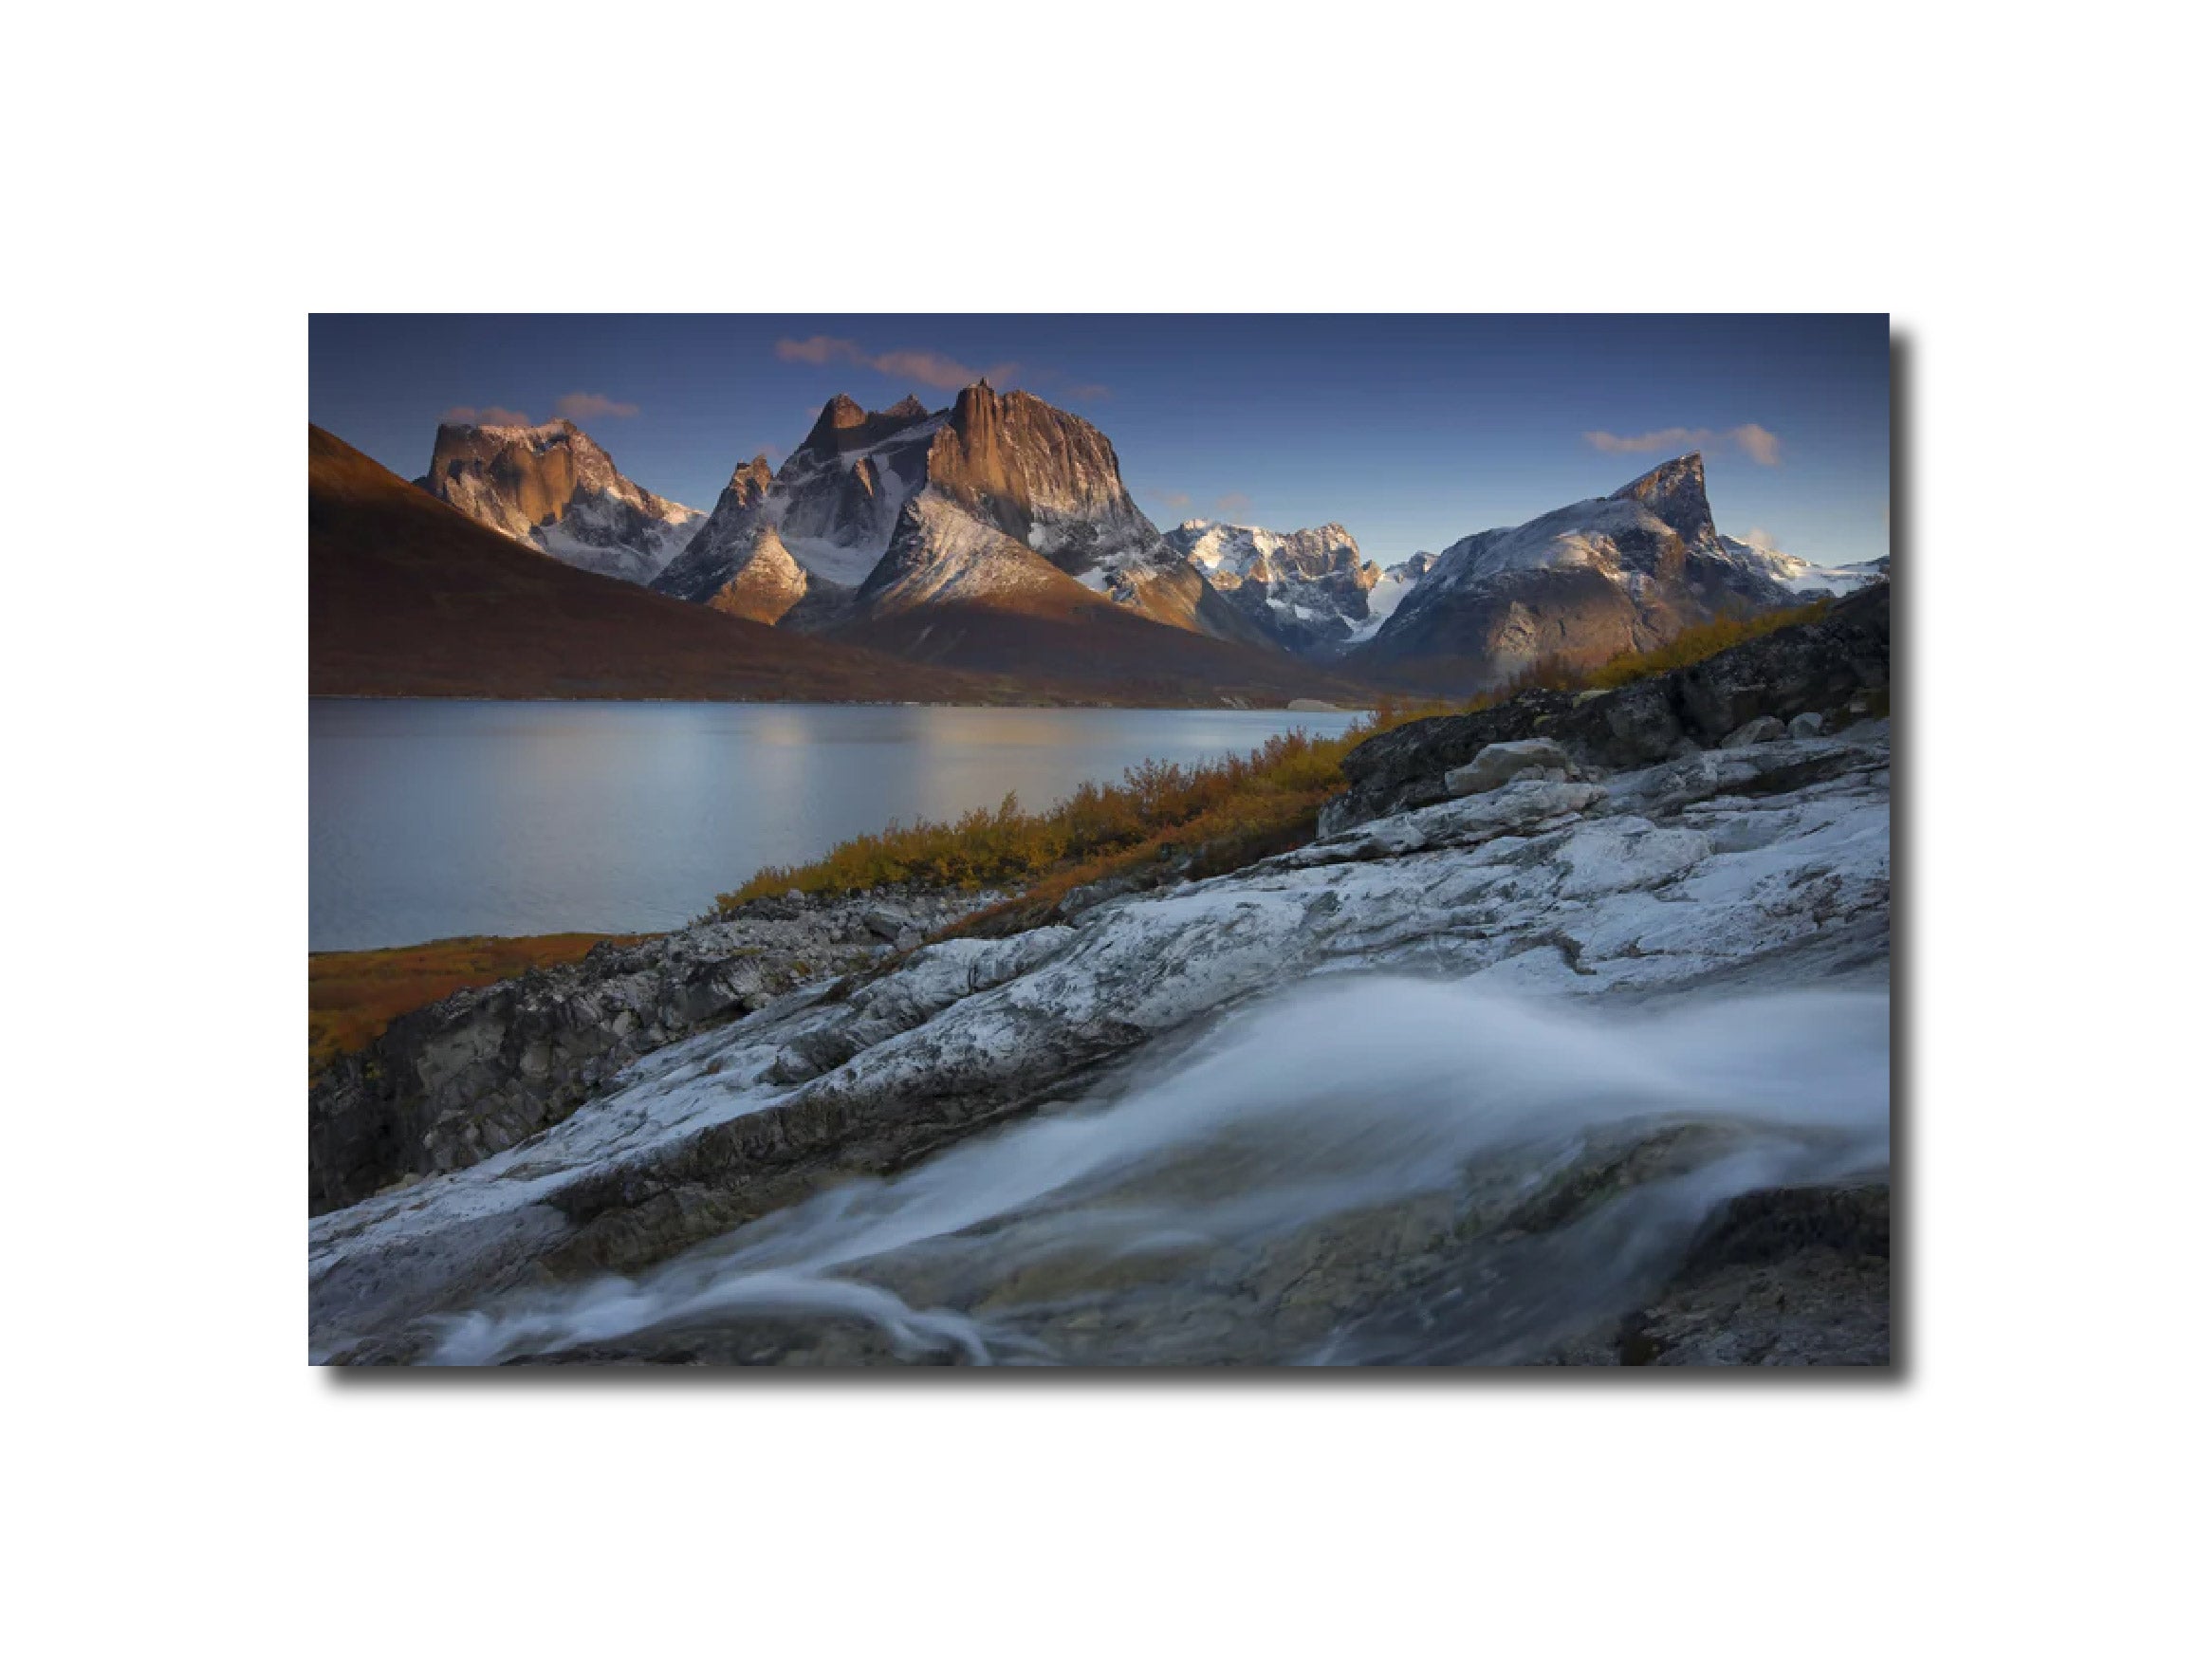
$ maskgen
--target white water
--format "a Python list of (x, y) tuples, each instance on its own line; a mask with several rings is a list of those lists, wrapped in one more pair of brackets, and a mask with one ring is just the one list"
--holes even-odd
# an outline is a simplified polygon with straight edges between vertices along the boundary
[[(1125, 1090), (1031, 1118), (952, 1149), (893, 1180), (843, 1184), (643, 1275), (522, 1296), (444, 1323), (434, 1362), (480, 1364), (684, 1327), (823, 1319), (873, 1325), (902, 1355), (946, 1350), (970, 1360), (1185, 1360), (1222, 1356), (1241, 1327), (1253, 1357), (1363, 1359), (1490, 1351), (1580, 1314), (1682, 1241), (1718, 1202), (1752, 1187), (1884, 1169), (1889, 1137), (1889, 1012), (1883, 993), (1789, 992), (1623, 1008), (1536, 1001), (1427, 981), (1369, 979), (1302, 988), (1227, 1025), (1165, 1066), (1148, 1062)], [(1536, 1262), (1461, 1305), (1452, 1287), (1442, 1331), (1376, 1330), (1385, 1301), (1361, 1289), (1317, 1338), (1277, 1348), (1272, 1320), (1223, 1321), (1210, 1347), (1185, 1328), (1195, 1312), (1240, 1313), (1282, 1254), (1369, 1236), (1361, 1214), (1447, 1198), (1459, 1221), (1531, 1191), (1589, 1152), (1683, 1121), (1716, 1122), (1715, 1142), (1657, 1181), (1616, 1197), (1535, 1249)], [(1091, 1330), (1094, 1304), (1108, 1309), (1110, 1328)]]

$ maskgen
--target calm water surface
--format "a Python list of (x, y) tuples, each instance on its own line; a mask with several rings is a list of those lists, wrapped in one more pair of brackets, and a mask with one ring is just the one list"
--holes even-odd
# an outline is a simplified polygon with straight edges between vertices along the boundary
[(818, 857), (839, 840), (898, 820), (949, 818), (1013, 792), (1035, 808), (1150, 757), (1185, 762), (1250, 747), (1287, 728), (1337, 734), (1351, 721), (1339, 714), (1213, 711), (1037, 710), (707, 703), (534, 702), (314, 699), (310, 716), (310, 940), (313, 950), (366, 949), (463, 934), (653, 931), (678, 927), (763, 865), (788, 865)]

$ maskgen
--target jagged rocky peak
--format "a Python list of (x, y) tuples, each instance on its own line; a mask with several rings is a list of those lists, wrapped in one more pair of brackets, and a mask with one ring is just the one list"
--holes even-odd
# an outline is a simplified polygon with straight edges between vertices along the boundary
[(437, 429), (430, 469), (421, 486), (477, 520), (525, 541), (533, 526), (561, 517), (578, 485), (582, 468), (572, 445), (577, 430), (562, 418), (541, 427), (490, 426), (444, 421)]
[(1282, 646), (1309, 657), (1339, 657), (1347, 646), (1369, 636), (1402, 597), (1410, 582), (1396, 581), (1385, 587), (1383, 570), (1365, 560), (1349, 530), (1336, 523), (1282, 533), (1257, 526), (1191, 519), (1164, 536), (1164, 543), (1200, 571), (1224, 597), (1261, 620)]
[(1717, 540), (1708, 495), (1703, 457), (1699, 452), (1691, 452), (1663, 463), (1618, 489), (1610, 499), (1637, 501), (1691, 544)]
[(1024, 391), (997, 392), (984, 378), (964, 390), (932, 441), (924, 471), (930, 490), (1002, 531), (1091, 590), (1150, 619), (1242, 644), (1272, 649), (1281, 644), (1261, 616), (1240, 610), (1215, 589), (1208, 578), (1167, 544), (1127, 492), (1113, 444), (1094, 424)]
[(561, 417), (538, 427), (446, 422), (439, 426), (429, 472), (416, 483), (470, 518), (581, 568), (644, 583), (655, 578), (681, 549), (702, 522), (702, 513), (647, 490), (620, 473), (608, 452), (571, 421)]
[(773, 526), (758, 526), (743, 563), (731, 569), (706, 605), (733, 617), (767, 624), (778, 624), (810, 593), (810, 578), (787, 550)]
[(735, 468), (718, 503), (719, 509), (747, 510), (758, 507), (769, 490), (773, 478), (767, 456), (760, 454)]
[(1159, 535), (1138, 509), (1123, 486), (1115, 449), (1099, 428), (1026, 392), (996, 393), (983, 378), (959, 393), (947, 424), (933, 438), (926, 468), (931, 486), (1069, 569), (1081, 569), (1128, 547), (1152, 548)]
[(1358, 543), (1342, 526), (1334, 523), (1287, 532), (1194, 519), (1188, 520), (1163, 539), (1214, 579), (1218, 588), (1233, 589), (1247, 582), (1270, 584), (1286, 580), (1316, 581), (1344, 573), (1360, 582), (1361, 589), (1371, 587), (1380, 571), (1363, 561)]
[(929, 412), (913, 394), (883, 411), (869, 412), (844, 392), (834, 397), (826, 404), (801, 447), (804, 452), (822, 458), (867, 450), (927, 417)]
[[(737, 473), (704, 529), (656, 586), (683, 599), (717, 603), (757, 553), (757, 532), (767, 526), (809, 578), (842, 592), (835, 603), (867, 614), (909, 598), (910, 555), (921, 553), (922, 598), (967, 601), (993, 585), (1026, 598), (1031, 579), (1000, 560), (1000, 547), (936, 517), (922, 523), (929, 540), (907, 542), (897, 528), (920, 497), (950, 508), (1003, 536), (1023, 558), (1040, 557), (1064, 575), (1150, 618), (1253, 645), (1273, 646), (1273, 636), (1220, 596), (1202, 574), (1168, 547), (1124, 489), (1113, 446), (1092, 424), (1021, 391), (998, 393), (983, 379), (959, 393), (952, 408), (930, 413), (914, 396), (875, 414), (843, 394), (826, 403), (802, 447), (768, 479), (756, 462)], [(820, 623), (819, 593), (812, 588), (797, 627)], [(973, 568), (967, 580), (951, 576), (958, 565)]]

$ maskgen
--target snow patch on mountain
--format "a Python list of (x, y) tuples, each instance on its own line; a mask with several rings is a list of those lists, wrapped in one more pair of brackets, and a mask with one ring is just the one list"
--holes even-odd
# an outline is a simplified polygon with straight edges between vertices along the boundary
[(1249, 612), (1265, 611), (1280, 640), (1294, 651), (1315, 657), (1335, 656), (1346, 646), (1369, 637), (1410, 589), (1417, 575), (1401, 572), (1395, 578), (1363, 558), (1350, 532), (1336, 523), (1287, 532), (1192, 519), (1165, 534), (1161, 541), (1203, 573), (1217, 590)]
[(1756, 545), (1725, 535), (1719, 542), (1735, 563), (1752, 569), (1798, 595), (1810, 596), (1821, 592), (1838, 597), (1883, 580), (1889, 574), (1888, 557), (1858, 564), (1823, 565), (1765, 545)]

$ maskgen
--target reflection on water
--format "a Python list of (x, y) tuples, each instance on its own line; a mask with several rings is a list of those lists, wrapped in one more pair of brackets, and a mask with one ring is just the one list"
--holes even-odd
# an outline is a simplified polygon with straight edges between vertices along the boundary
[(838, 840), (897, 820), (950, 817), (1014, 793), (1038, 807), (1149, 757), (1185, 761), (1252, 747), (1284, 728), (1335, 734), (1350, 721), (1335, 713), (592, 702), (313, 700), (310, 714), (310, 940), (313, 950), (364, 949), (461, 934), (644, 931), (676, 927), (761, 866), (813, 858)]

